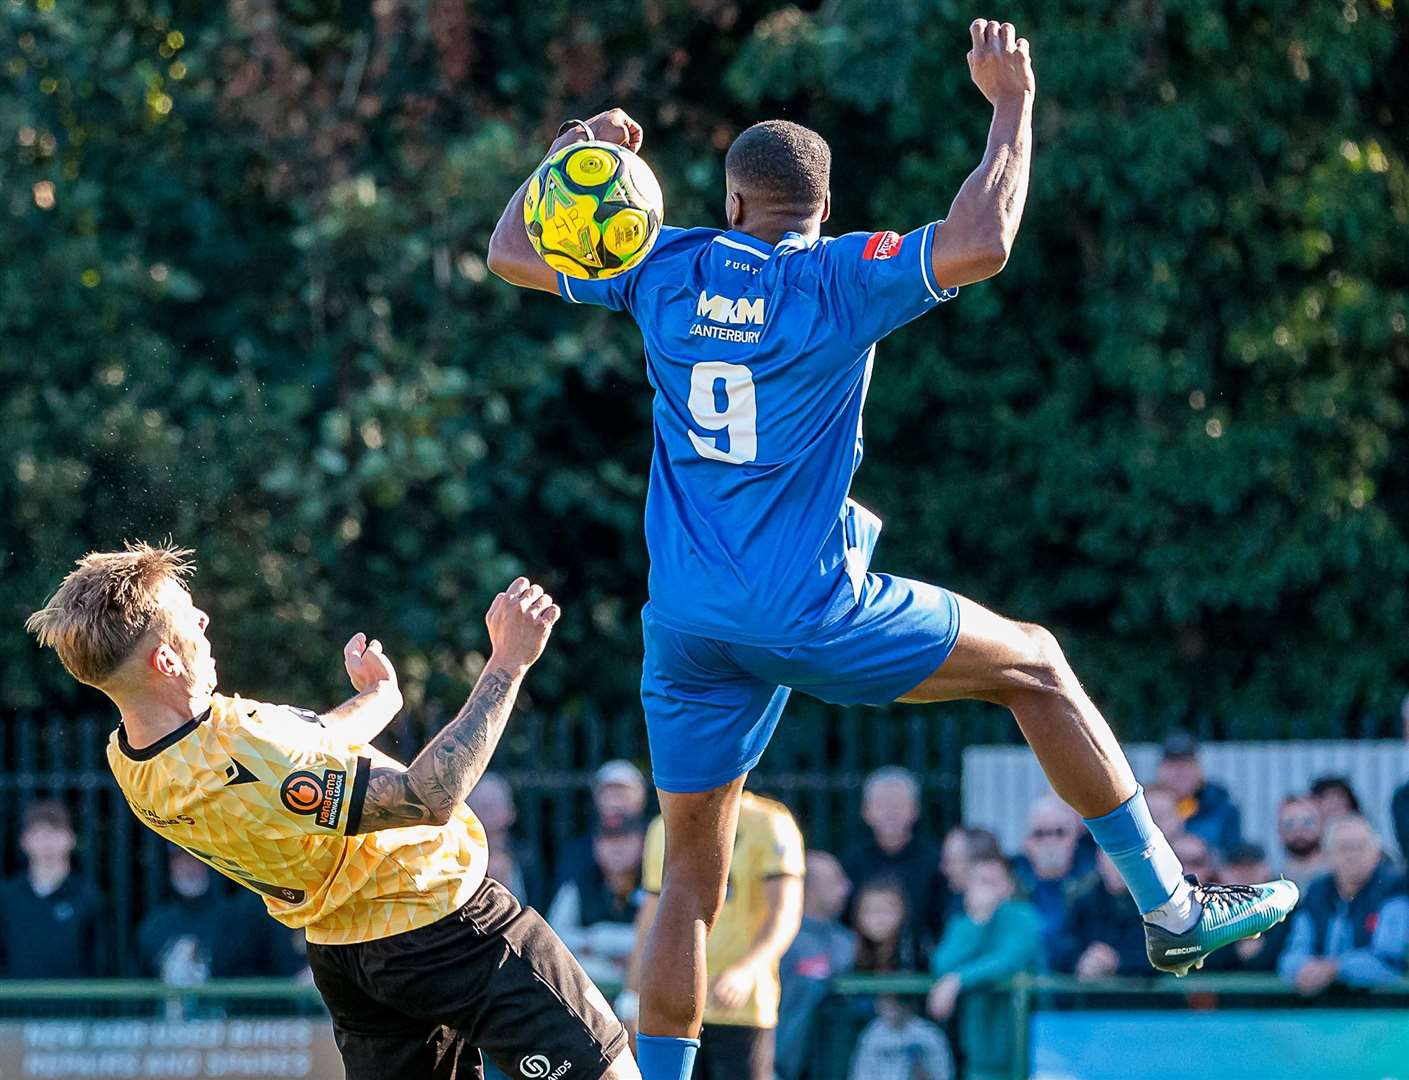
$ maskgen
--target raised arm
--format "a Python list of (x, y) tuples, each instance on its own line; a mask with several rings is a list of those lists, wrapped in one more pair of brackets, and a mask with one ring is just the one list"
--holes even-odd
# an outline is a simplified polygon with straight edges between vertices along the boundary
[[(530, 177), (524, 180), (507, 205), (492, 234), (487, 259), (489, 269), (509, 284), (558, 294), (557, 275), (533, 248), (523, 224), (523, 203)], [(642, 128), (621, 109), (614, 108), (591, 118), (583, 125), (575, 124), (553, 141), (545, 157), (572, 143), (593, 139), (625, 145), (634, 152), (639, 151), (642, 141)]]
[(374, 639), (369, 643), (365, 634), (358, 632), (344, 646), (345, 666), (356, 693), (354, 697), (321, 716), (324, 726), (335, 731), (349, 743), (368, 743), (383, 731), (402, 707), (402, 698), (394, 668), (378, 640)]
[(1016, 38), (1013, 25), (980, 19), (971, 24), (972, 48), (967, 57), (973, 80), (994, 108), (984, 159), (960, 188), (944, 221), (937, 226), (932, 253), (932, 268), (939, 287), (966, 285), (996, 275), (1005, 265), (1018, 230), (1028, 190), (1031, 147), (1031, 123), (1035, 84), (1027, 39)]
[(454, 720), (438, 733), (407, 767), (380, 767), (371, 769), (362, 806), (360, 830), (365, 832), (412, 825), (445, 824), (482, 776), (501, 737), (526, 672), (541, 655), (561, 611), (541, 588), (520, 577), (495, 599), (486, 617), (492, 646), (490, 658), (471, 695)]

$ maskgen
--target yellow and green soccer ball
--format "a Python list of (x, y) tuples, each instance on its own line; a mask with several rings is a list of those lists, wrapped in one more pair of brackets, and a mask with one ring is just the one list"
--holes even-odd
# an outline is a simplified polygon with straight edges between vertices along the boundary
[(648, 254), (659, 234), (664, 206), (659, 184), (649, 167), (634, 153), (623, 146), (589, 140), (564, 147), (544, 161), (530, 181), (524, 201), (524, 223), (531, 242), (550, 267), (572, 278), (609, 278), (630, 269)]

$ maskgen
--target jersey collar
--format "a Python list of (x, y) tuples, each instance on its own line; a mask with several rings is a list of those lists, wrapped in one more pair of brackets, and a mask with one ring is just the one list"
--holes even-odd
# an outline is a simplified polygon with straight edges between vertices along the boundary
[(766, 260), (770, 259), (772, 252), (764, 242), (749, 234), (735, 230), (729, 230), (713, 238), (713, 242), (751, 254), (761, 259)]
[(192, 732), (212, 715), (209, 706), (204, 712), (191, 719), (150, 745), (139, 748), (132, 747), (128, 739), (125, 726), (120, 720), (117, 732), (118, 745), (123, 754), (133, 760), (140, 761), (150, 760)]

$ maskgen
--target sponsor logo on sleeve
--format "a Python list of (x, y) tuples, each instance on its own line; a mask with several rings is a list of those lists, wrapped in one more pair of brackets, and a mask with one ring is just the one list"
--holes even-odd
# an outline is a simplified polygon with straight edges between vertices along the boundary
[(280, 798), (285, 808), (298, 815), (314, 815), (316, 823), (323, 828), (336, 829), (347, 788), (347, 773), (342, 770), (325, 770), (321, 777), (316, 773), (308, 770), (299, 770), (286, 777), (280, 789)]
[(899, 252), (903, 242), (903, 237), (893, 231), (887, 230), (874, 233), (868, 239), (862, 253), (863, 259), (879, 261), (891, 258)]

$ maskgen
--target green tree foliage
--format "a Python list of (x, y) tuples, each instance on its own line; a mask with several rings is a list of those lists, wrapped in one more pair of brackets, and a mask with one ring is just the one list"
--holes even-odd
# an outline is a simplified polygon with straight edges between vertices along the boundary
[[(564, 600), (569, 612), (534, 694), (561, 709), (633, 710), (646, 558), (638, 530), (651, 437), (639, 338), (629, 321), (512, 290), (487, 276), (483, 252), (498, 212), (562, 118), (621, 103), (641, 119), (674, 224), (714, 224), (722, 198), (721, 150), (751, 119), (779, 113), (818, 127), (834, 142), (835, 229), (910, 227), (939, 215), (981, 151), (987, 112), (963, 65), (970, 10), (947, 0), (790, 6), (686, 0), (509, 5), (451, 0), (233, 0), (224, 6), (133, 0), (0, 0), (0, 643), (0, 706), (77, 708), (87, 702), (19, 628), (75, 555), (134, 536), (172, 536), (199, 549), (198, 588), (228, 683), (252, 693), (325, 704), (341, 694), (338, 646), (356, 628), (379, 634), (401, 663), (412, 702), (457, 698), (480, 662), (483, 607), (514, 573), (531, 572)], [(1056, 628), (1098, 699), (1127, 717), (1293, 718), (1295, 734), (1358, 711), (1385, 714), (1408, 680), (1409, 474), (1403, 450), (1409, 399), (1409, 183), (1403, 12), (1389, 0), (1089, 4), (1060, 0), (1012, 15), (1032, 41), (1039, 86), (1033, 194), (1016, 253), (1004, 272), (881, 346), (858, 494), (889, 520), (878, 565), (950, 584), (993, 606)]]

